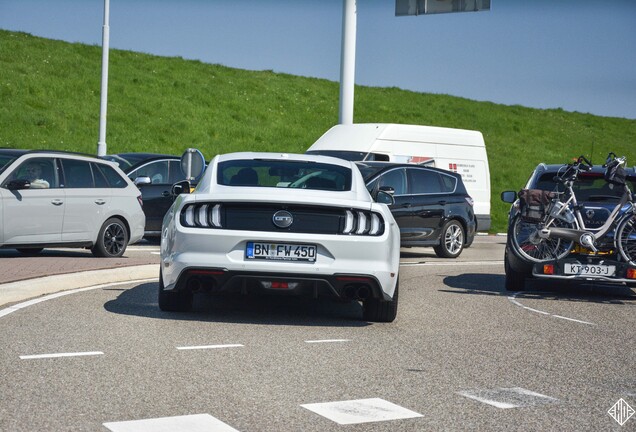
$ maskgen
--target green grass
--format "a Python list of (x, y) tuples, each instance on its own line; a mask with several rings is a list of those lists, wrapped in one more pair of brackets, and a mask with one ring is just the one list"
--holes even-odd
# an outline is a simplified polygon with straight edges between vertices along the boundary
[[(247, 71), (178, 58), (161, 57), (128, 51), (110, 50), (107, 139), (108, 153), (148, 151), (181, 155), (187, 147), (199, 148), (208, 160), (216, 154), (238, 151), (273, 151), (301, 153), (338, 120), (339, 83), (326, 80), (301, 77), (269, 71)], [(600, 164), (609, 150), (625, 156), (635, 164), (636, 120), (603, 117), (557, 109), (543, 110), (481, 102), (446, 95), (419, 93), (399, 89), (356, 86), (354, 122), (419, 124), (478, 130), (484, 133), (491, 171), (493, 232), (504, 231), (508, 206), (499, 200), (501, 190), (520, 188), (538, 162), (563, 163), (583, 154)], [(0, 29), (0, 147), (67, 150), (96, 154), (98, 140), (101, 67), (101, 47), (46, 39)]]

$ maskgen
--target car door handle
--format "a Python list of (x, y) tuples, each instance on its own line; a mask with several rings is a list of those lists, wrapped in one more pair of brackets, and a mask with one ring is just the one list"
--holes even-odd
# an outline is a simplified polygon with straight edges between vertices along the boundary
[(163, 191), (162, 194), (163, 197), (168, 197), (172, 194), (168, 191)]
[(51, 201), (52, 204), (56, 206), (59, 206), (63, 204), (63, 200), (59, 199), (55, 199)]
[(95, 200), (95, 202), (97, 205), (102, 205), (106, 203), (106, 201), (102, 199), (99, 199)]
[(447, 201), (445, 200), (441, 200), (437, 203), (440, 205), (446, 205)]
[(410, 203), (406, 203), (402, 204), (396, 207), (403, 208), (409, 208), (413, 205)]

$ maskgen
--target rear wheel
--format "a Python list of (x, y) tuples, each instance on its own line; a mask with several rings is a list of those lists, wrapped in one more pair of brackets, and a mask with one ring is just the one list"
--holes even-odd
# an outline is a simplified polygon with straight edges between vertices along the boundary
[(393, 322), (397, 315), (399, 288), (399, 280), (397, 282), (392, 300), (388, 301), (381, 299), (371, 298), (363, 302), (363, 319), (372, 322)]
[(626, 218), (621, 221), (616, 231), (616, 237), (618, 240), (618, 248), (621, 255), (631, 266), (636, 266), (636, 215), (632, 215)]
[(440, 244), (434, 247), (434, 250), (437, 256), (443, 258), (455, 258), (460, 255), (464, 247), (464, 229), (458, 221), (454, 220), (450, 220), (443, 226), (440, 240)]
[(129, 238), (127, 229), (124, 223), (120, 219), (112, 218), (106, 221), (102, 226), (99, 232), (96, 244), (94, 246), (91, 250), (93, 254), (98, 257), (119, 257), (123, 255), (127, 246)]
[(192, 309), (193, 297), (192, 293), (188, 290), (178, 290), (168, 291), (164, 290), (164, 287), (162, 274), (160, 271), (158, 289), (158, 303), (159, 307), (162, 311), (175, 312), (186, 312)]
[[(541, 262), (550, 260), (561, 259), (567, 256), (573, 248), (574, 242), (555, 238), (544, 239), (539, 236), (539, 231), (543, 225), (537, 223), (525, 221), (517, 214), (512, 224), (509, 233), (511, 245), (519, 257), (529, 262)], [(564, 228), (574, 228), (574, 225), (561, 220), (554, 220), (554, 226)]]

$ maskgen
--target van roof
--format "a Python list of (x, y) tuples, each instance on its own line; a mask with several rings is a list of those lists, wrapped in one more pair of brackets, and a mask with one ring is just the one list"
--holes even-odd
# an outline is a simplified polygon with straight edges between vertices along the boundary
[(430, 126), (374, 123), (367, 123), (365, 124), (337, 125), (330, 129), (311, 146), (311, 150), (334, 150), (334, 143), (337, 143), (337, 150), (348, 151), (372, 151), (375, 141), (398, 141), (410, 143), (421, 143), (457, 145), (481, 147), (485, 146), (482, 133), (477, 131)]

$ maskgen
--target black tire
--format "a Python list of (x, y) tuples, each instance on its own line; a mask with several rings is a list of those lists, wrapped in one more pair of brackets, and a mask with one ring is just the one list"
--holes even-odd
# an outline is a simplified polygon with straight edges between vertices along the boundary
[(473, 243), (476, 236), (477, 235), (473, 235), (473, 236), (469, 238), (470, 237), (466, 236), (466, 240), (464, 246), (464, 248), (469, 248)]
[(123, 255), (128, 244), (129, 237), (127, 229), (124, 223), (119, 218), (110, 218), (104, 223), (100, 229), (96, 243), (91, 250), (94, 256), (101, 257), (119, 257)]
[(445, 223), (442, 229), (440, 240), (440, 244), (434, 247), (434, 250), (437, 256), (443, 258), (455, 258), (459, 256), (463, 250), (464, 246), (465, 231), (461, 223), (455, 220), (450, 220)]
[(616, 230), (616, 237), (619, 251), (624, 260), (628, 262), (631, 266), (636, 266), (636, 215), (631, 215), (630, 217), (626, 218), (620, 222)]
[(526, 273), (521, 272), (517, 271), (510, 265), (509, 260), (508, 253), (506, 250), (504, 257), (505, 279), (505, 291), (524, 291), (525, 285)]
[[(564, 258), (568, 255), (574, 246), (574, 242), (555, 238), (544, 239), (539, 237), (538, 232), (542, 225), (538, 223), (524, 221), (518, 214), (511, 223), (508, 235), (511, 247), (514, 248), (515, 254), (522, 259), (528, 262), (538, 263), (551, 260)], [(560, 220), (554, 220), (555, 226), (565, 228), (574, 228), (574, 224), (565, 222)]]
[(17, 248), (17, 251), (23, 255), (30, 256), (34, 256), (39, 254), (42, 252), (43, 248)]
[(388, 301), (373, 298), (365, 300), (363, 304), (363, 319), (372, 322), (393, 322), (397, 315), (399, 292), (399, 280), (397, 282), (392, 300)]
[(186, 312), (192, 310), (193, 296), (189, 290), (183, 290), (165, 291), (164, 289), (162, 273), (160, 271), (158, 289), (158, 303), (160, 310), (168, 312)]

